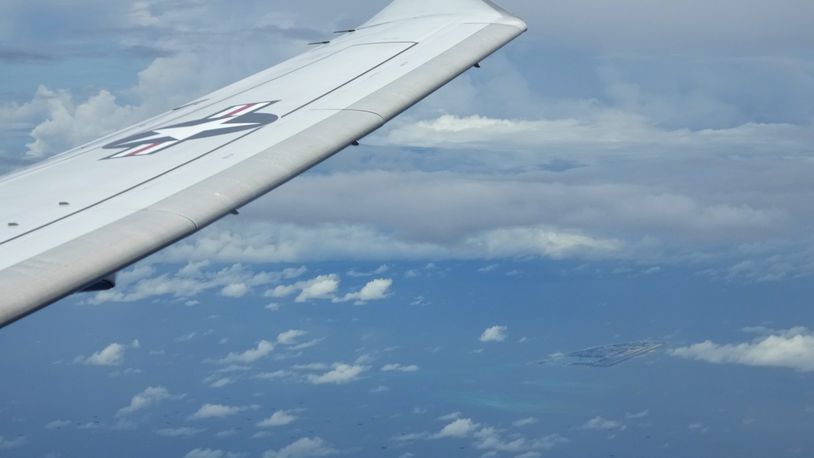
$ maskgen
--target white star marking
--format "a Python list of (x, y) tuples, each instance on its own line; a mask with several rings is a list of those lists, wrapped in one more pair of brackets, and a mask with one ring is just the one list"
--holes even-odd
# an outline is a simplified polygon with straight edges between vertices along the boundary
[(234, 118), (226, 118), (213, 120), (206, 123), (191, 126), (169, 127), (156, 130), (157, 136), (156, 138), (171, 137), (179, 141), (183, 141), (193, 137), (203, 132), (223, 128), (229, 128), (249, 126), (260, 126), (255, 123), (227, 123)]

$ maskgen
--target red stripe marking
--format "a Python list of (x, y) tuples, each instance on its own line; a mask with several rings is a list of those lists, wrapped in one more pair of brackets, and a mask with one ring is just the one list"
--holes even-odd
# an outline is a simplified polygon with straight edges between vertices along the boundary
[(133, 156), (138, 155), (138, 154), (150, 149), (161, 144), (162, 143), (154, 143), (145, 146), (137, 150), (127, 154), (127, 156)]
[(250, 103), (242, 106), (226, 114), (225, 117), (229, 117), (234, 116), (239, 113), (255, 105), (254, 103)]

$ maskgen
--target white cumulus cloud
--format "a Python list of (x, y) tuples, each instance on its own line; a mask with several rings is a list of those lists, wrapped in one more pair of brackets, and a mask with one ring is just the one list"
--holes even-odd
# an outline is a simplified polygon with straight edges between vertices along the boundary
[(267, 296), (278, 298), (286, 297), (299, 292), (295, 300), (297, 302), (305, 302), (317, 299), (332, 299), (339, 287), (340, 281), (338, 275), (334, 274), (322, 275), (306, 281), (302, 281), (289, 285), (280, 285), (267, 292)]
[(360, 365), (351, 365), (343, 363), (337, 363), (333, 365), (333, 369), (320, 375), (309, 375), (308, 379), (311, 383), (316, 385), (327, 384), (344, 384), (352, 382), (358, 379), (362, 373), (366, 371), (367, 367)]
[(339, 287), (339, 282), (338, 277), (334, 275), (335, 276), (324, 276), (318, 277), (305, 285), (296, 299), (296, 302), (306, 302), (315, 299), (328, 299), (332, 297)]
[(750, 342), (734, 344), (718, 344), (708, 341), (673, 350), (672, 354), (679, 357), (719, 364), (738, 364), (762, 367), (773, 367), (794, 369), (803, 372), (814, 372), (814, 335), (807, 328), (794, 328), (761, 337)]
[(337, 454), (338, 451), (329, 446), (326, 441), (318, 437), (312, 438), (302, 438), (287, 446), (277, 451), (270, 450), (263, 453), (263, 458), (308, 458), (328, 456)]
[(128, 349), (136, 349), (140, 347), (140, 344), (138, 340), (134, 340), (130, 345), (126, 345), (118, 343), (113, 343), (101, 350), (87, 357), (79, 356), (73, 360), (78, 363), (94, 366), (121, 366), (124, 362), (125, 354)]
[(225, 297), (235, 298), (239, 298), (244, 296), (250, 292), (251, 288), (247, 284), (243, 283), (233, 283), (224, 287), (221, 291), (221, 295)]
[(560, 445), (568, 442), (569, 440), (558, 434), (553, 434), (538, 438), (529, 438), (517, 435), (513, 435), (510, 437), (504, 437), (498, 429), (491, 427), (485, 427), (474, 433), (475, 440), (474, 447), (480, 450), (488, 450), (495, 454), (500, 453), (510, 453), (514, 454), (521, 453), (536, 453), (542, 451), (548, 451)]
[(441, 431), (434, 436), (436, 438), (463, 438), (467, 437), (476, 431), (480, 426), (472, 420), (467, 418), (459, 418), (444, 426)]
[(622, 430), (627, 429), (625, 425), (619, 421), (607, 419), (600, 416), (591, 419), (582, 426), (581, 429), (588, 430), (598, 430), (602, 431), (617, 430)]
[(289, 411), (280, 410), (275, 412), (269, 417), (257, 423), (257, 427), (264, 428), (278, 427), (288, 425), (296, 420), (296, 416), (292, 415)]
[(337, 299), (337, 301), (356, 301), (361, 303), (371, 301), (382, 300), (388, 297), (390, 289), (393, 283), (393, 279), (376, 279), (367, 283), (360, 291), (346, 294), (342, 299)]
[(134, 413), (141, 410), (157, 405), (166, 400), (175, 400), (182, 399), (185, 395), (172, 395), (167, 388), (159, 386), (157, 387), (147, 387), (144, 391), (133, 396), (129, 405), (119, 410), (118, 415), (120, 416)]
[(277, 337), (277, 342), (282, 345), (286, 345), (288, 346), (295, 345), (300, 337), (307, 335), (306, 331), (292, 329), (281, 333)]
[(240, 353), (231, 353), (219, 361), (222, 364), (251, 364), (269, 355), (275, 348), (274, 344), (266, 340), (261, 340), (255, 347)]
[(290, 280), (305, 272), (305, 268), (290, 268), (275, 272), (257, 271), (237, 263), (226, 267), (215, 268), (208, 257), (194, 262), (189, 262), (174, 273), (166, 273), (155, 276), (155, 270), (150, 266), (139, 265), (133, 269), (124, 271), (120, 283), (116, 289), (99, 293), (87, 300), (88, 304), (97, 305), (112, 302), (134, 302), (161, 296), (171, 296), (178, 299), (192, 298), (211, 290), (219, 290), (222, 296), (238, 298), (250, 293), (253, 288), (274, 285), (286, 280)]
[(192, 420), (198, 420), (229, 417), (245, 411), (254, 410), (260, 407), (255, 405), (249, 406), (232, 406), (217, 404), (205, 404), (189, 417)]
[(502, 342), (506, 340), (508, 331), (508, 326), (503, 326), (497, 325), (486, 329), (480, 337), (480, 341), (485, 343), (494, 342)]

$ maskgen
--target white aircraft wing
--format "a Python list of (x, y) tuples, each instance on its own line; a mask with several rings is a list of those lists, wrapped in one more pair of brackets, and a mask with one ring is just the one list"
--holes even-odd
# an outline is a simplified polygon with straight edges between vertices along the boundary
[(527, 24), (486, 0), (396, 0), (370, 21), (306, 53), (169, 112), (74, 149), (0, 179), (0, 327), (78, 291), (109, 286), (118, 271), (194, 233), (293, 178), (375, 130), (524, 32)]

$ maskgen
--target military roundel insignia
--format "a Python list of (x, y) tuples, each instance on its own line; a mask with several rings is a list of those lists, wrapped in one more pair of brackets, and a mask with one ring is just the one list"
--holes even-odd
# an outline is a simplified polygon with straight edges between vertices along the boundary
[(246, 131), (257, 130), (280, 119), (277, 115), (258, 112), (274, 104), (279, 101), (251, 103), (233, 106), (205, 118), (178, 124), (161, 127), (151, 131), (137, 134), (106, 145), (102, 148), (120, 151), (103, 159), (113, 159), (139, 157), (153, 155), (184, 142), (191, 140), (206, 138)]

